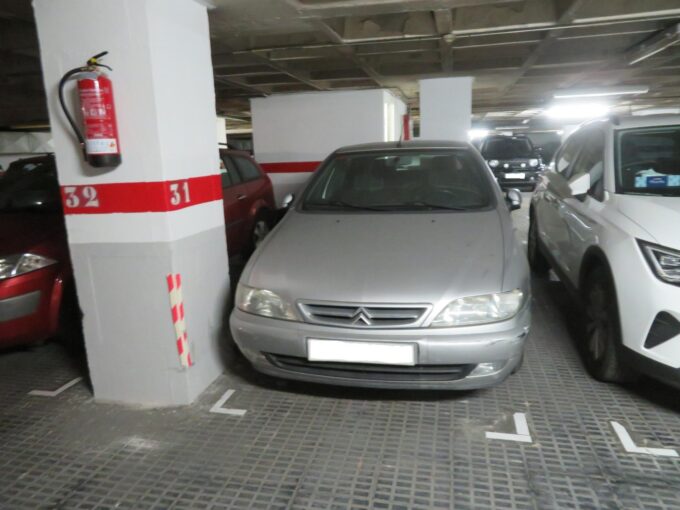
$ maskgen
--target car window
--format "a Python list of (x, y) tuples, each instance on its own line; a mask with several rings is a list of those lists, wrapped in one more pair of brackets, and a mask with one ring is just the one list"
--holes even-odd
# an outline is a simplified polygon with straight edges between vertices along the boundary
[(241, 182), (241, 179), (236, 167), (236, 166), (229, 156), (223, 155), (221, 158), (221, 163), (220, 167), (222, 182), (222, 187), (225, 188), (230, 186)]
[(587, 173), (590, 174), (591, 182), (590, 195), (599, 200), (603, 200), (604, 190), (603, 184), (604, 166), (604, 152), (605, 140), (604, 133), (598, 129), (585, 133), (583, 145), (577, 160), (572, 166), (570, 180)]
[(580, 136), (577, 134), (570, 137), (565, 144), (557, 153), (555, 157), (555, 163), (554, 167), (555, 171), (563, 176), (567, 180), (571, 177), (572, 171), (572, 166), (578, 154), (580, 147)]
[(244, 182), (254, 180), (260, 178), (261, 174), (259, 170), (255, 164), (249, 159), (244, 157), (238, 156), (233, 156), (233, 160), (234, 160), (236, 164), (241, 177)]
[(616, 136), (616, 185), (617, 193), (640, 194), (650, 194), (668, 196), (680, 196), (680, 126), (663, 126), (661, 127), (629, 129), (618, 132)]
[(487, 176), (485, 166), (468, 150), (414, 150), (389, 150), (370, 152), (339, 154), (332, 157), (317, 171), (302, 200), (302, 210), (347, 210), (404, 211), (476, 209), (491, 206), (492, 182)]

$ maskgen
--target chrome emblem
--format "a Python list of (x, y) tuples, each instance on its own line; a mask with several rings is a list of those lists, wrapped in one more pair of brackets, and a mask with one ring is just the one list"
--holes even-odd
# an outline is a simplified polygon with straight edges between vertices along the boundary
[(352, 324), (355, 325), (361, 324), (366, 325), (372, 325), (371, 317), (369, 313), (363, 308), (359, 308), (352, 317)]

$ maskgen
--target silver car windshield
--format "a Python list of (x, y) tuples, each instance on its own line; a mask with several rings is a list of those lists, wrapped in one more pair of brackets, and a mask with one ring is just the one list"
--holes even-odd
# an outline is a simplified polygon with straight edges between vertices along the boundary
[(680, 126), (664, 126), (666, 127), (632, 129), (621, 131), (617, 134), (616, 153), (616, 170), (617, 192), (628, 194), (657, 195), (664, 196), (680, 196)]
[(491, 182), (484, 174), (484, 167), (467, 149), (455, 150), (401, 150), (338, 154), (333, 157), (316, 173), (303, 198), (302, 207), (304, 211), (328, 210), (411, 211), (434, 210), (449, 210), (453, 211), (485, 208), (491, 205)]

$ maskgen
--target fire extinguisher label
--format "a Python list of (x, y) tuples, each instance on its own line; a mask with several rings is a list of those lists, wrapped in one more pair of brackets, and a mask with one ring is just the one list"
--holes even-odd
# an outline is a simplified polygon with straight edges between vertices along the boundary
[(86, 150), (88, 154), (115, 154), (119, 152), (118, 149), (117, 142), (115, 138), (101, 138), (97, 139), (86, 139)]

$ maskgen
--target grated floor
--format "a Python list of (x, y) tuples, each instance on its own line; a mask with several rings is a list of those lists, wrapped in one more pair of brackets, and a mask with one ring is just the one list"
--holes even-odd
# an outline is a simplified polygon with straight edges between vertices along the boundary
[[(499, 387), (477, 392), (453, 393), (359, 390), (288, 383), (255, 374), (240, 357), (233, 355), (228, 371), (192, 406), (179, 409), (145, 410), (95, 403), (86, 382), (81, 381), (53, 398), (27, 395), (33, 389), (52, 390), (84, 374), (83, 363), (72, 359), (57, 345), (0, 354), (0, 508), (5, 509), (288, 509), (485, 509), (680, 509), (680, 459), (626, 453), (609, 422), (613, 420), (624, 425), (638, 446), (680, 449), (680, 393), (648, 379), (630, 387), (601, 384), (587, 377), (575, 347), (580, 317), (558, 283), (534, 281), (534, 321), (523, 369)], [(485, 438), (485, 431), (514, 432), (513, 413), (525, 413), (533, 442), (525, 443)], [(209, 412), (228, 388), (236, 390), (223, 407), (247, 410), (243, 417)], [(526, 232), (526, 216), (516, 213), (519, 230)]]

